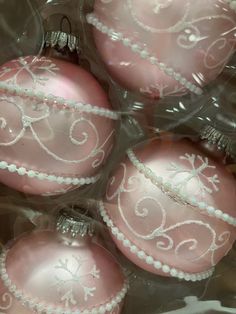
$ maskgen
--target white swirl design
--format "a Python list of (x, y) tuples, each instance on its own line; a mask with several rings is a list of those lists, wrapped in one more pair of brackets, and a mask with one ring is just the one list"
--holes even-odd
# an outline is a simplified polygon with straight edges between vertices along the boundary
[[(133, 203), (134, 196), (140, 194), (140, 177), (139, 173), (131, 178), (129, 177), (126, 163), (121, 163), (122, 172), (118, 171), (119, 175), (111, 178), (107, 188), (106, 197), (107, 202), (117, 203), (117, 208), (122, 219), (129, 231), (138, 239), (145, 241), (157, 241), (155, 243), (157, 250), (166, 251), (173, 251), (176, 257), (181, 258), (184, 256), (188, 261), (193, 262), (199, 261), (205, 258), (209, 259), (211, 266), (215, 266), (215, 254), (218, 249), (225, 247), (226, 250), (231, 235), (229, 231), (226, 231), (221, 234), (217, 234), (216, 230), (209, 224), (199, 217), (199, 219), (185, 220), (169, 225), (170, 221), (167, 224), (167, 219), (169, 215), (168, 211), (160, 202), (157, 198), (149, 195), (141, 196)], [(145, 225), (152, 221), (151, 211), (155, 213), (156, 227), (144, 233), (137, 229), (137, 225), (130, 219), (131, 211), (137, 218), (146, 220)], [(132, 208), (130, 206), (128, 211), (123, 206), (122, 201), (123, 197), (126, 199), (131, 192)], [(175, 237), (177, 229), (181, 233), (186, 234), (187, 238), (183, 240)], [(192, 232), (192, 230), (198, 230), (198, 232)], [(189, 234), (192, 238), (188, 238)], [(199, 236), (203, 234), (206, 236)]]
[[(201, 25), (205, 21), (210, 21), (214, 22), (214, 20), (221, 19), (219, 20), (230, 22), (233, 27), (226, 32), (232, 32), (235, 27), (235, 21), (228, 16), (223, 14), (219, 15), (208, 15), (194, 19), (189, 19), (191, 4), (188, 0), (184, 6), (182, 15), (179, 20), (173, 25), (171, 25), (167, 28), (155, 28), (143, 23), (138, 17), (135, 12), (135, 9), (133, 4), (133, 0), (127, 0), (128, 7), (130, 11), (132, 17), (135, 23), (140, 27), (146, 31), (151, 33), (162, 34), (167, 33), (174, 34), (179, 33), (176, 37), (176, 39), (178, 46), (184, 49), (191, 49), (195, 47), (202, 38), (209, 35), (202, 34), (197, 24)], [(215, 50), (225, 48), (227, 41), (225, 38), (220, 38), (210, 44), (206, 52), (205, 61), (206, 68), (208, 68), (207, 62), (207, 58), (210, 54), (214, 55)], [(173, 2), (173, 0), (166, 1), (161, 5), (158, 0), (153, 10), (153, 13), (158, 14), (161, 12), (161, 9), (171, 9), (171, 5)], [(214, 67), (209, 67), (209, 69), (218, 67), (220, 64), (224, 64), (232, 54), (234, 50), (233, 45), (231, 50), (226, 54), (225, 58), (224, 58), (214, 65)]]
[(0, 314), (6, 314), (6, 312), (5, 311), (10, 309), (12, 305), (13, 301), (12, 295), (9, 293), (5, 293), (1, 296), (0, 303), (1, 301), (0, 306), (0, 310), (5, 312), (0, 312)]
[[(186, 21), (188, 17), (190, 8), (190, 4), (191, 3), (187, 2), (183, 10), (183, 13), (181, 19), (174, 24), (165, 29), (155, 28), (147, 25), (142, 22), (138, 17), (135, 12), (135, 9), (133, 3), (134, 0), (127, 0), (128, 7), (130, 11), (132, 17), (134, 21), (138, 26), (147, 31), (151, 33), (160, 33), (158, 34), (167, 33), (175, 33), (180, 31), (183, 30), (184, 25), (186, 25)], [(155, 14), (159, 14), (161, 9), (170, 7), (171, 3), (172, 5), (173, 0), (169, 0), (165, 2), (167, 3), (165, 4), (158, 4), (154, 7), (153, 12)]]
[[(66, 159), (50, 150), (45, 143), (52, 137), (54, 133), (50, 124), (50, 116), (54, 114), (54, 109), (44, 104), (43, 105), (40, 111), (41, 116), (33, 117), (26, 114), (22, 98), (18, 97), (4, 97), (0, 97), (0, 102), (6, 102), (16, 108), (20, 115), (21, 124), (21, 128), (13, 140), (6, 142), (0, 141), (0, 146), (11, 146), (17, 143), (25, 137), (27, 136), (26, 131), (30, 130), (33, 137), (43, 151), (56, 160), (68, 164), (78, 164), (92, 158), (98, 157), (93, 163), (92, 167), (95, 168), (101, 165), (107, 153), (104, 149), (111, 143), (112, 144), (115, 131), (113, 128), (102, 144), (101, 142), (98, 129), (90, 119), (87, 118), (81, 113), (79, 118), (73, 121), (68, 131), (68, 137), (73, 145), (80, 147), (82, 152), (84, 144), (85, 146), (92, 137), (94, 144), (89, 153), (80, 159), (72, 160)], [(37, 134), (37, 132), (34, 127), (35, 124), (39, 124), (40, 122), (44, 122), (48, 128), (49, 138), (43, 138)], [(5, 117), (0, 117), (1, 128), (5, 129), (10, 125), (10, 121), (8, 122)], [(74, 136), (76, 127), (83, 132)], [(43, 104), (37, 104), (38, 107)], [(78, 126), (83, 125), (83, 128)]]
[[(216, 59), (218, 58), (214, 58), (214, 55), (216, 51), (224, 51), (224, 48), (227, 48), (227, 46), (228, 44), (226, 39), (224, 38), (219, 38), (210, 45), (207, 50), (204, 57), (204, 64), (207, 69), (213, 69), (217, 68), (221, 66), (224, 67), (225, 63), (233, 53), (234, 52), (234, 48), (233, 45), (229, 51), (226, 49), (226, 52), (225, 57), (218, 60)], [(217, 60), (216, 61), (211, 64), (209, 61), (209, 59), (213, 60)], [(222, 69), (219, 69), (219, 71), (220, 73)]]
[(155, 0), (155, 2), (153, 10), (154, 13), (157, 14), (161, 13), (161, 10), (164, 9), (168, 8), (173, 2), (173, 0)]
[[(122, 174), (123, 174), (120, 181), (114, 176), (111, 176), (111, 177), (108, 183), (106, 193), (106, 198), (110, 201), (114, 200), (121, 192), (126, 192), (128, 193), (135, 192), (136, 189), (139, 183), (139, 179), (137, 177), (133, 176), (129, 177), (126, 183), (126, 179), (127, 173), (126, 175), (127, 170), (126, 166), (123, 162), (119, 165), (122, 169)], [(109, 191), (112, 186), (115, 186), (115, 184), (118, 184), (118, 186), (114, 193), (110, 194)]]

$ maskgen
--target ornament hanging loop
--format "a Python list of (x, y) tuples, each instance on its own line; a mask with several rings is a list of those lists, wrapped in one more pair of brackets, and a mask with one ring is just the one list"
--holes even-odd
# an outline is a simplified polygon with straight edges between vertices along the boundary
[(73, 34), (72, 33), (72, 27), (71, 23), (69, 19), (66, 15), (63, 15), (60, 22), (60, 31), (63, 32), (65, 31), (65, 28), (64, 27), (66, 22), (69, 28), (69, 31), (65, 33)]
[[(45, 38), (45, 47), (48, 48), (55, 48), (59, 50), (60, 51), (65, 51), (67, 48), (71, 53), (75, 51), (78, 55), (80, 50), (79, 47), (79, 37), (75, 36), (72, 31), (72, 25), (69, 19), (66, 15), (63, 15), (60, 20), (59, 25), (57, 30), (46, 31)], [(65, 29), (68, 28), (68, 31)]]

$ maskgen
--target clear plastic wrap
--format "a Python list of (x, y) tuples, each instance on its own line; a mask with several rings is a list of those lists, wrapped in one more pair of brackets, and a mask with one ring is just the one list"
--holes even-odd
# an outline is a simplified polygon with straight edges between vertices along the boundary
[(21, 5), (12, 0), (5, 3), (0, 1), (1, 11), (0, 34), (3, 34), (0, 56), (0, 242), (2, 247), (0, 261), (0, 314), (29, 314), (33, 313), (54, 314), (186, 314), (236, 313), (236, 289), (234, 279), (236, 268), (235, 240), (236, 236), (236, 156), (235, 53), (236, 1), (220, 0), (94, 0), (46, 0), (22, 1)]

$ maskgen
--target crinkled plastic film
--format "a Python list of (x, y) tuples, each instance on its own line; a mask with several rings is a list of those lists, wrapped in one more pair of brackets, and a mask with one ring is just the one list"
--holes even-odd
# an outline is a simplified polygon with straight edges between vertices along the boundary
[(180, 314), (236, 313), (235, 294), (236, 255), (235, 251), (236, 227), (236, 147), (235, 56), (236, 1), (232, 0), (98, 0), (10, 0), (0, 2), (0, 32), (1, 38), (0, 61), (0, 257), (0, 314), (29, 314), (33, 313), (54, 314)]

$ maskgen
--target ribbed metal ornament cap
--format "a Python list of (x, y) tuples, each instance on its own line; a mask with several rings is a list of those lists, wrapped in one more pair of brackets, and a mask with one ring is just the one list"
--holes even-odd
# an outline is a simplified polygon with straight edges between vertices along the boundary
[(80, 214), (72, 215), (66, 212), (67, 211), (62, 211), (59, 215), (57, 219), (56, 226), (57, 231), (63, 234), (65, 234), (69, 235), (73, 238), (89, 236), (93, 236), (95, 227), (92, 219), (86, 216)]
[(215, 145), (218, 149), (226, 152), (226, 154), (231, 156), (233, 151), (233, 142), (231, 138), (229, 136), (225, 135), (221, 132), (212, 126), (208, 125), (203, 128), (203, 129), (200, 136), (202, 140), (206, 140), (209, 143)]
[[(62, 50), (66, 48), (67, 48), (72, 52), (77, 51), (75, 52), (79, 53), (79, 37), (78, 37), (73, 34), (72, 33), (71, 24), (67, 16), (63, 16), (60, 23), (60, 30), (47, 31), (45, 34), (45, 47), (57, 48), (58, 50)], [(69, 26), (69, 32), (65, 32), (63, 26), (66, 21)]]

